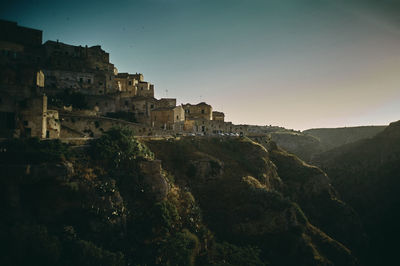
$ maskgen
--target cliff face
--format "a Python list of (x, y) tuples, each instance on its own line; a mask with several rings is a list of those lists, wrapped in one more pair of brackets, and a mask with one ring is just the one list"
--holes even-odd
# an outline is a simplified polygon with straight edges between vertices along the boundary
[(147, 140), (145, 145), (132, 138), (129, 131), (113, 130), (94, 142), (87, 148), (74, 149), (56, 142), (12, 143), (1, 144), (2, 172), (8, 173), (1, 178), (2, 200), (0, 206), (2, 212), (7, 214), (0, 221), (2, 243), (8, 243), (0, 251), (0, 261), (2, 265), (23, 265), (30, 264), (53, 265), (225, 265), (353, 265), (358, 263), (351, 250), (357, 250), (357, 241), (349, 240), (353, 230), (359, 230), (356, 218), (349, 207), (339, 199), (328, 178), (320, 169), (308, 165), (269, 142), (256, 143), (244, 138), (187, 138), (171, 140)]
[[(193, 138), (174, 141), (150, 141), (146, 143), (162, 162), (164, 168), (174, 174), (176, 183), (190, 189), (197, 200), (203, 212), (205, 221), (218, 238), (235, 243), (247, 243), (260, 247), (262, 259), (269, 261), (274, 265), (290, 265), (294, 263), (301, 265), (335, 264), (340, 265), (355, 264), (355, 260), (348, 248), (333, 239), (336, 237), (358, 249), (363, 240), (363, 233), (356, 214), (343, 202), (339, 200), (326, 175), (320, 169), (310, 166), (266, 141), (264, 146), (245, 139), (220, 139), (216, 138), (198, 139)], [(318, 228), (323, 228), (327, 235)], [(202, 173), (213, 173), (208, 176)]]
[(345, 145), (321, 154), (314, 159), (315, 163), (327, 172), (332, 179), (332, 182), (343, 197), (344, 200), (352, 206), (359, 214), (371, 239), (370, 260), (371, 265), (384, 264), (390, 264), (396, 260), (396, 248), (400, 233), (397, 225), (398, 221), (400, 201), (398, 194), (400, 187), (400, 121), (390, 124), (385, 130), (374, 137), (370, 139), (361, 140), (355, 143)]

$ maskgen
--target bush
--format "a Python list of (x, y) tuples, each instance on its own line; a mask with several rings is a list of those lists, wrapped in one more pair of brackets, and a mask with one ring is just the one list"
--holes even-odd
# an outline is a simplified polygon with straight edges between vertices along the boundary
[(100, 266), (112, 266), (125, 265), (124, 257), (122, 253), (116, 253), (105, 250), (97, 246), (89, 241), (81, 240), (77, 240), (72, 243), (72, 248), (68, 257), (69, 257), (71, 265)]
[(199, 242), (198, 237), (187, 230), (185, 229), (171, 237), (167, 242), (163, 250), (165, 258), (165, 262), (163, 262), (167, 265), (195, 265), (195, 261), (199, 248)]
[(147, 147), (136, 139), (133, 132), (129, 129), (125, 128), (112, 128), (104, 134), (98, 139), (92, 141), (90, 151), (92, 157), (98, 160), (101, 160), (109, 164), (109, 166), (118, 168), (124, 165), (129, 165), (130, 162), (136, 159), (153, 159), (154, 155)]
[(214, 252), (213, 265), (247, 265), (256, 266), (268, 265), (261, 260), (259, 256), (260, 256), (260, 250), (257, 248), (249, 246), (241, 247), (225, 242), (221, 243), (216, 243)]

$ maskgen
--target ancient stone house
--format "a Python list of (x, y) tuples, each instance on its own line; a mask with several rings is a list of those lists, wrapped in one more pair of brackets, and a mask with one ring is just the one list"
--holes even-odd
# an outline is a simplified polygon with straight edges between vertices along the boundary
[(104, 51), (98, 45), (90, 47), (75, 46), (53, 41), (47, 41), (43, 46), (45, 59), (46, 91), (51, 94), (56, 94), (66, 90), (74, 92), (79, 92), (88, 95), (102, 95), (117, 92), (114, 77), (114, 65), (109, 62), (109, 54)]
[(132, 97), (137, 95), (137, 85), (139, 82), (143, 82), (144, 80), (143, 74), (138, 73), (134, 74), (124, 73), (118, 73), (115, 77), (116, 86), (118, 91), (121, 92), (130, 92)]
[(225, 114), (223, 112), (213, 111), (212, 114), (212, 120), (215, 121), (222, 121), (223, 123), (225, 116)]
[(188, 120), (197, 120), (201, 119), (208, 120), (212, 120), (212, 107), (204, 102), (195, 105), (189, 104), (183, 104), (182, 106), (185, 112), (185, 119)]
[(151, 115), (151, 123), (153, 127), (160, 129), (180, 131), (184, 130), (183, 129), (185, 119), (185, 115), (184, 110), (181, 106), (177, 106), (173, 107), (162, 107), (152, 110)]
[(175, 107), (177, 102), (176, 99), (177, 98), (160, 98), (162, 99), (158, 99), (156, 103), (157, 108), (166, 107)]
[(58, 116), (58, 111), (54, 110), (47, 110), (47, 96), (38, 96), (26, 99), (20, 103), (20, 108), (18, 114), (18, 126), (19, 136), (24, 137), (38, 137), (43, 139), (48, 138), (59, 138), (60, 134), (60, 122)]
[(47, 97), (43, 95), (43, 89), (45, 81), (45, 77), (41, 68), (43, 65), (42, 35), (42, 31), (19, 26), (14, 22), (0, 20), (0, 135), (3, 137), (35, 137), (44, 138), (52, 136), (57, 137), (57, 133), (51, 133), (47, 129), (48, 122), (47, 119), (49, 111), (51, 117), (54, 121), (49, 123), (54, 131), (59, 130), (56, 119), (57, 116), (56, 111), (47, 110)]
[(137, 85), (137, 96), (150, 97), (154, 97), (154, 85), (148, 82), (140, 81), (139, 81)]

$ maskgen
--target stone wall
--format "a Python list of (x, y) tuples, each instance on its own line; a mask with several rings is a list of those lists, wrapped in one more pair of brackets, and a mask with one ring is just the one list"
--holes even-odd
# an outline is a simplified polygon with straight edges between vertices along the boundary
[(118, 73), (115, 77), (115, 81), (117, 84), (118, 91), (123, 92), (132, 92), (134, 97), (135, 94), (136, 96), (137, 90), (137, 85), (139, 81), (138, 78), (141, 78), (136, 75), (125, 73)]
[(183, 109), (180, 105), (175, 107), (165, 107), (159, 108), (152, 110), (151, 115), (151, 123), (153, 127), (160, 129), (174, 130), (178, 132), (183, 130), (183, 126), (185, 118), (185, 114)]
[(152, 97), (154, 97), (154, 85), (148, 82), (139, 82), (137, 85), (137, 96)]
[(175, 107), (176, 105), (176, 98), (162, 98), (158, 100), (157, 99), (156, 106), (157, 108), (166, 107)]
[(47, 125), (46, 138), (55, 139), (60, 137), (61, 128), (61, 124), (59, 118), (59, 114), (57, 110), (47, 110)]
[(40, 97), (35, 97), (25, 100), (21, 107), (23, 108), (19, 114), (20, 118), (18, 122), (19, 126), (21, 130), (20, 135), (26, 137), (33, 137), (46, 138), (47, 122), (47, 98), (45, 95)]
[(202, 133), (208, 135), (223, 133), (236, 133), (246, 135), (248, 134), (247, 127), (242, 125), (235, 125), (230, 122), (227, 122), (215, 120), (197, 119), (199, 120), (185, 120), (185, 124), (184, 129), (187, 132), (198, 133)]
[[(156, 132), (150, 127), (146, 126), (142, 124), (133, 123), (122, 120), (103, 117), (81, 116), (72, 115), (64, 114), (60, 114), (61, 120), (61, 125), (67, 127), (72, 131), (79, 132), (88, 137), (99, 137), (106, 131), (107, 131), (113, 127), (126, 127), (132, 130), (135, 135), (142, 136), (146, 136), (156, 134)], [(60, 135), (65, 136), (63, 133)]]
[(226, 115), (222, 112), (213, 111), (212, 114), (212, 120), (217, 121), (224, 121), (225, 116)]
[(112, 112), (117, 112), (119, 109), (119, 99), (120, 98), (115, 95), (86, 95), (85, 98), (89, 109), (95, 112), (97, 112), (104, 115), (105, 114)]
[(212, 120), (212, 106), (207, 104), (203, 102), (195, 105), (190, 104), (186, 104), (182, 105), (185, 111), (185, 116), (187, 120), (196, 120), (201, 119), (208, 120)]
[(48, 85), (54, 89), (64, 90), (65, 89), (79, 89), (84, 93), (98, 95), (116, 92), (114, 76), (114, 65), (109, 62), (109, 54), (102, 50), (100, 46), (85, 47), (69, 45), (60, 42), (48, 41), (43, 46), (44, 48), (46, 72), (49, 79)]
[(29, 46), (40, 46), (42, 43), (42, 32), (43, 31), (20, 26), (17, 23), (9, 21), (0, 20), (0, 35), (2, 40), (14, 43), (18, 43)]

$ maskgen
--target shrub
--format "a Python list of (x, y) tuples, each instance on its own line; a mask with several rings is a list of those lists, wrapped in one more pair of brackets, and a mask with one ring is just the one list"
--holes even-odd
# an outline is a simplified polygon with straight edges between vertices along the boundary
[(103, 134), (99, 139), (92, 141), (91, 145), (90, 152), (93, 158), (104, 161), (113, 167), (117, 168), (128, 164), (132, 161), (136, 159), (153, 159), (154, 155), (147, 147), (136, 139), (133, 132), (129, 129), (125, 128), (113, 128)]
[(195, 265), (195, 261), (199, 248), (199, 241), (196, 235), (193, 234), (186, 229), (185, 229), (180, 232), (172, 236), (167, 242), (163, 250), (165, 258), (165, 265)]

